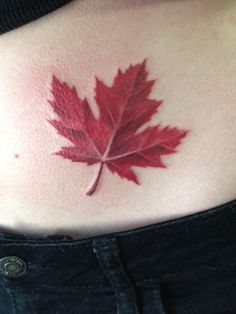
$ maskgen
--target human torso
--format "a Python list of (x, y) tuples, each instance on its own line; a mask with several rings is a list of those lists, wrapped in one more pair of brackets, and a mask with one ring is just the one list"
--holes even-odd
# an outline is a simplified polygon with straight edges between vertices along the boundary
[[(81, 238), (92, 235), (128, 229), (178, 217), (219, 205), (236, 197), (236, 8), (229, 0), (214, 6), (212, 1), (169, 2), (143, 3), (139, 0), (132, 9), (122, 0), (114, 12), (105, 4), (102, 12), (95, 8), (96, 14), (86, 15), (87, 6), (76, 1), (66, 9), (0, 37), (0, 141), (1, 145), (0, 166), (0, 227), (15, 231), (39, 234), (59, 232)], [(89, 197), (85, 192), (99, 166), (69, 160), (51, 154), (70, 142), (55, 132), (47, 120), (56, 117), (49, 105), (51, 75), (55, 74), (62, 80), (75, 87), (82, 97), (86, 96), (91, 104), (95, 104), (94, 95), (95, 75), (110, 85), (119, 68), (124, 70), (131, 64), (140, 62), (147, 57), (148, 78), (156, 80), (151, 93), (151, 99), (162, 99), (163, 103), (147, 125), (161, 124), (191, 130), (177, 148), (177, 152), (161, 157), (167, 168), (149, 167), (132, 167), (140, 181), (138, 185), (113, 173), (105, 166), (95, 193)], [(63, 22), (57, 23), (61, 17)]]

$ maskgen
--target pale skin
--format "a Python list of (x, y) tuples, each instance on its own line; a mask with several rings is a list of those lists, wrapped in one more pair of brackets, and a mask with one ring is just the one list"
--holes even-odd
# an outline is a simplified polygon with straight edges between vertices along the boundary
[[(236, 1), (195, 1), (150, 1), (136, 0), (130, 1), (96, 0), (92, 1), (75, 1), (49, 15), (18, 29), (0, 36), (0, 141), (1, 145), (0, 166), (0, 230), (29, 233), (35, 235), (56, 233), (69, 234), (77, 238), (129, 229), (178, 217), (205, 210), (236, 198), (236, 25)], [(47, 102), (50, 95), (50, 85), (52, 74), (76, 86), (81, 96), (86, 96), (97, 114), (93, 91), (96, 74), (109, 86), (119, 66), (124, 69), (131, 63), (139, 62), (148, 56), (148, 71), (151, 79), (158, 78), (152, 93), (153, 98), (165, 100), (150, 124), (168, 124), (191, 130), (191, 134), (177, 147), (178, 153), (163, 158), (168, 168), (134, 168), (142, 184), (138, 186), (104, 169), (98, 189), (90, 198), (84, 191), (98, 170), (99, 165), (89, 166), (50, 155), (61, 147), (68, 144), (67, 140), (59, 136), (45, 120), (55, 117)]]

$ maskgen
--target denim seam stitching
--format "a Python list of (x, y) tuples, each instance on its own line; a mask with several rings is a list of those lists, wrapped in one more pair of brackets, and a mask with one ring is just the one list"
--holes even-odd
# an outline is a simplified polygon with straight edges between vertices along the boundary
[[(203, 270), (201, 269), (196, 270), (192, 269), (188, 269), (190, 270), (184, 272), (170, 273), (166, 273), (165, 275), (161, 276), (158, 278), (152, 278), (144, 279), (140, 281), (136, 281), (135, 279), (134, 283), (139, 285), (145, 283), (151, 282), (154, 280), (162, 281), (165, 277), (172, 276), (176, 277), (177, 276), (192, 274), (193, 272), (196, 273), (197, 273)], [(60, 286), (56, 285), (56, 286), (45, 285), (41, 285), (35, 288), (60, 288), (63, 290), (69, 289), (86, 288), (104, 288), (104, 285), (91, 285), (83, 286), (85, 285), (73, 286)], [(235, 264), (231, 264), (222, 266), (215, 267), (211, 269), (205, 269), (205, 271), (212, 272), (224, 269), (228, 267), (232, 267), (236, 265), (236, 263), (233, 263)], [(22, 289), (22, 287), (19, 287), (15, 286), (16, 290), (17, 288)], [(29, 288), (32, 286), (27, 287), (26, 285), (24, 288)], [(200, 265), (203, 266), (207, 266), (205, 265)]]
[[(160, 280), (166, 278), (164, 277), (172, 276), (177, 277), (182, 275), (188, 275), (193, 273), (195, 274), (202, 271), (209, 272), (213, 272), (223, 270), (228, 267), (231, 267), (236, 266), (236, 263), (232, 263), (234, 264), (230, 264), (219, 266), (220, 265), (212, 266), (206, 264), (200, 265), (198, 268), (200, 269), (195, 268), (191, 269), (191, 268), (183, 272), (169, 273), (164, 274), (166, 275), (161, 276), (158, 278), (151, 278), (145, 279), (141, 281), (136, 281), (137, 284), (141, 284), (146, 282), (150, 282), (154, 280)], [(205, 269), (201, 269), (205, 266), (207, 267)]]

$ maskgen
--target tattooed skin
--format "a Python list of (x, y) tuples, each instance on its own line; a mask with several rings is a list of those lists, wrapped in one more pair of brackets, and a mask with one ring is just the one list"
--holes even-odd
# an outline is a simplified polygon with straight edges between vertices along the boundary
[(147, 80), (146, 59), (141, 63), (131, 65), (123, 72), (119, 69), (110, 87), (105, 85), (101, 80), (96, 77), (95, 100), (99, 109), (99, 117), (96, 119), (86, 98), (82, 99), (78, 96), (77, 92), (74, 86), (70, 87), (65, 83), (53, 76), (51, 89), (53, 97), (49, 102), (59, 119), (47, 120), (57, 131), (60, 135), (68, 139), (74, 145), (66, 147), (61, 147), (60, 151), (53, 153), (53, 155), (58, 155), (75, 162), (82, 162), (90, 165), (99, 164), (97, 171), (93, 180), (86, 191), (86, 195), (92, 195), (96, 189), (104, 167), (105, 166), (113, 173), (117, 173), (121, 178), (125, 178), (137, 184), (141, 184), (131, 166), (148, 167), (156, 167), (167, 168), (161, 159), (161, 155), (171, 154), (176, 152), (176, 148), (189, 131), (170, 126), (163, 127), (159, 124), (152, 126), (147, 126), (143, 131), (139, 132), (139, 128), (149, 121), (158, 110), (163, 101), (148, 98), (148, 97), (156, 80)]

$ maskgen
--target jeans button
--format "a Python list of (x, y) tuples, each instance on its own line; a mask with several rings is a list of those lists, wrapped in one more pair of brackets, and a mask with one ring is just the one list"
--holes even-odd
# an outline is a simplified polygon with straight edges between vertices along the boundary
[(1, 258), (0, 261), (0, 275), (2, 275), (8, 277), (16, 277), (21, 276), (26, 272), (27, 266), (25, 262), (20, 258), (16, 256), (6, 256), (8, 257)]

